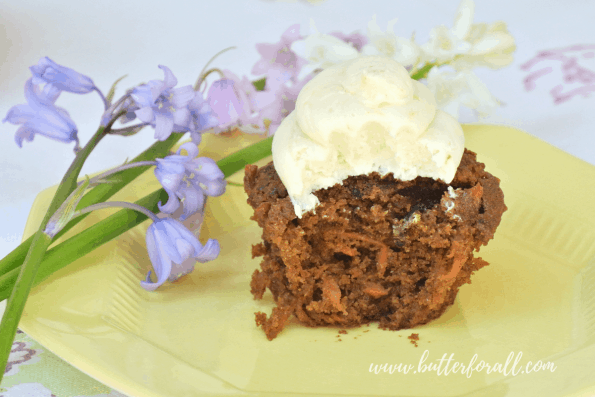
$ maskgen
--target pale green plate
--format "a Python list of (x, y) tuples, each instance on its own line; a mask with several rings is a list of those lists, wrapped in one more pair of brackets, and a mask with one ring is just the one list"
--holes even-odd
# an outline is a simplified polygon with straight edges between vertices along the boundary
[[(262, 301), (254, 301), (249, 290), (249, 278), (260, 261), (251, 259), (250, 246), (260, 240), (261, 230), (249, 219), (251, 211), (242, 188), (231, 185), (224, 196), (209, 201), (201, 239), (218, 238), (223, 250), (217, 261), (199, 265), (193, 274), (150, 294), (138, 285), (150, 267), (144, 241), (146, 223), (61, 270), (32, 291), (20, 327), (59, 356), (100, 381), (131, 396), (162, 397), (238, 395), (361, 395), (404, 396), (588, 396), (595, 392), (595, 168), (518, 130), (492, 126), (465, 126), (467, 144), (501, 181), (508, 209), (494, 239), (479, 255), (492, 264), (472, 277), (473, 284), (463, 286), (454, 305), (440, 319), (422, 327), (397, 332), (377, 330), (376, 325), (348, 330), (338, 341), (338, 328), (307, 328), (293, 321), (272, 343), (254, 323), (254, 311), (270, 312), (273, 304), (270, 294)], [(451, 368), (455, 362), (467, 366), (476, 354), (476, 364), (504, 365), (510, 353), (519, 360), (514, 374), (488, 373), (486, 369), (468, 374), (420, 372), (419, 363), (427, 349), (425, 366), (452, 355)], [(113, 200), (134, 200), (159, 187), (150, 171)], [(47, 190), (38, 195), (26, 227), (25, 238), (37, 228), (53, 191)], [(202, 153), (221, 154), (235, 148), (222, 146), (237, 141), (209, 135)], [(412, 364), (410, 373), (369, 372), (372, 364)], [(540, 360), (556, 367), (525, 374), (528, 363)], [(110, 211), (96, 212), (81, 222), (87, 225), (107, 215)], [(419, 347), (412, 346), (406, 336), (419, 332)], [(243, 171), (230, 179), (241, 183)]]

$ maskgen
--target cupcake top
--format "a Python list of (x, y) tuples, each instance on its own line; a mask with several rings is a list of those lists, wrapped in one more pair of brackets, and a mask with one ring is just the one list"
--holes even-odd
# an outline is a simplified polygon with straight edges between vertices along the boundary
[(324, 70), (304, 86), (298, 97), (295, 110), (284, 120), (277, 130), (273, 139), (273, 161), (277, 172), (288, 192), (298, 217), (315, 208), (319, 203), (313, 192), (340, 183), (349, 176), (362, 175), (377, 172), (382, 175), (393, 173), (394, 177), (405, 181), (414, 179), (419, 176), (437, 179), (450, 183), (454, 177), (464, 151), (464, 138), (461, 126), (454, 118), (437, 108), (434, 97), (425, 85), (411, 79), (406, 69), (395, 61), (382, 57), (360, 57)]

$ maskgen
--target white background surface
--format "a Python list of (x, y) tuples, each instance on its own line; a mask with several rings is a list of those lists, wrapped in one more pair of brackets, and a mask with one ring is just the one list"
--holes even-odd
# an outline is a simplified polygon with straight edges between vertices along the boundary
[[(4, 116), (11, 106), (24, 102), (23, 85), (30, 75), (28, 68), (44, 56), (89, 76), (105, 93), (114, 80), (128, 73), (120, 91), (151, 79), (162, 79), (163, 75), (156, 65), (163, 64), (171, 68), (181, 85), (192, 84), (208, 59), (223, 48), (234, 46), (238, 48), (219, 57), (213, 66), (230, 69), (239, 75), (249, 75), (252, 65), (260, 58), (253, 45), (260, 42), (276, 42), (287, 27), (295, 23), (301, 23), (302, 34), (308, 34), (309, 19), (313, 18), (320, 32), (366, 30), (371, 15), (376, 14), (383, 30), (390, 19), (399, 18), (394, 33), (407, 37), (415, 30), (418, 44), (425, 43), (431, 28), (439, 24), (452, 25), (458, 1), (430, 0), (419, 1), (401, 0), (328, 0), (316, 6), (301, 2), (267, 2), (258, 0), (174, 1), (145, 1), (106, 0), (98, 2), (80, 2), (64, 0), (1, 0), (0, 5), (0, 117)], [(476, 72), (505, 106), (485, 122), (516, 126), (590, 163), (595, 164), (595, 92), (587, 97), (577, 96), (556, 106), (549, 90), (564, 81), (560, 62), (548, 61), (553, 73), (537, 80), (535, 89), (527, 93), (522, 81), (528, 74), (519, 67), (540, 51), (580, 44), (595, 44), (595, 2), (572, 0), (563, 1), (523, 0), (476, 0), (475, 22), (505, 21), (518, 44), (514, 63), (505, 69), (495, 71), (480, 69)], [(39, 136), (19, 148), (14, 141), (16, 126), (0, 123), (0, 257), (19, 245), (29, 210), (38, 192), (59, 182), (73, 158), (72, 144), (67, 145)], [(142, 151), (153, 142), (152, 129), (146, 129), (137, 136), (128, 138), (114, 137), (104, 139), (88, 161), (82, 173), (90, 173), (119, 164)], [(57, 104), (67, 109), (78, 127), (81, 144), (85, 143), (97, 128), (103, 105), (94, 93), (82, 96), (63, 93)], [(595, 73), (595, 58), (583, 58), (580, 63)], [(581, 84), (575, 83), (564, 87), (575, 88)]]

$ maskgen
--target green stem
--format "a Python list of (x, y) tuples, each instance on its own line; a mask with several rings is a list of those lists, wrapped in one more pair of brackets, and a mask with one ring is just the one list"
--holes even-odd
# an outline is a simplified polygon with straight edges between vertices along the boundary
[[(145, 215), (129, 210), (122, 210), (97, 223), (49, 250), (44, 258), (34, 283), (36, 285), (51, 274), (90, 252), (94, 249), (118, 236), (147, 219)], [(272, 138), (267, 138), (224, 158), (217, 162), (219, 168), (223, 171), (226, 178), (250, 164), (271, 155), (271, 148)], [(155, 213), (159, 212), (157, 203), (164, 202), (168, 199), (167, 193), (161, 189), (140, 199), (134, 203), (146, 208)], [(10, 291), (17, 274), (10, 272), (0, 277), (0, 301), (4, 299)]]
[(262, 91), (265, 89), (266, 83), (266, 77), (264, 77), (260, 79), (252, 82), (254, 86), (257, 91)]
[[(77, 186), (77, 179), (86, 159), (109, 130), (111, 123), (107, 126), (100, 127), (84, 148), (78, 151), (74, 160), (64, 176), (58, 188), (43, 220), (34, 237), (11, 294), (8, 300), (6, 308), (0, 324), (0, 369), (6, 368), (15, 334), (29, 294), (36, 276), (37, 271), (48, 247), (53, 239), (43, 232), (49, 219)], [(4, 373), (3, 369), (0, 373), (0, 383)]]
[(20, 266), (7, 272), (0, 277), (0, 301), (1, 301), (9, 297), (13, 287), (20, 272)]
[(423, 78), (427, 77), (428, 72), (435, 66), (439, 66), (438, 65), (433, 63), (425, 64), (422, 68), (417, 71), (412, 75), (411, 76), (412, 79), (417, 80), (423, 79)]
[[(111, 184), (102, 184), (91, 189), (81, 200), (76, 209), (80, 209), (96, 203), (105, 201), (115, 194), (125, 186), (147, 170), (149, 166), (122, 171), (119, 175), (119, 181)], [(0, 292), (0, 296), (4, 296), (3, 289), (5, 287), (2, 281), (5, 275), (21, 266), (30, 247), (34, 236), (31, 236), (6, 256), (0, 260)], [(181, 133), (174, 133), (165, 141), (155, 143), (131, 161), (134, 162), (149, 161), (159, 157), (164, 157), (181, 138), (185, 134)], [(83, 219), (87, 215), (82, 215), (68, 223), (55, 237), (55, 239), (61, 236)]]

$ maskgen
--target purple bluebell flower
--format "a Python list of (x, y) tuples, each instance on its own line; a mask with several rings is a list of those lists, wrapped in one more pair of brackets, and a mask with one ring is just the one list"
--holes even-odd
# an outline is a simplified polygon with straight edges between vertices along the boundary
[[(155, 175), (170, 197), (165, 205), (159, 203), (158, 207), (163, 213), (172, 214), (179, 208), (182, 199), (183, 213), (179, 219), (183, 220), (202, 208), (206, 196), (219, 196), (225, 192), (226, 184), (223, 173), (219, 168), (214, 160), (205, 157), (197, 158), (198, 150), (195, 144), (189, 142), (182, 145), (176, 154), (168, 156), (163, 159), (156, 159), (157, 165)], [(186, 150), (189, 155), (185, 156), (180, 154), (182, 150)]]
[(338, 38), (342, 40), (347, 43), (351, 44), (357, 51), (361, 52), (363, 47), (368, 44), (369, 40), (366, 36), (358, 32), (354, 32), (348, 35), (343, 33), (339, 31), (335, 31), (330, 33), (330, 35)]
[(122, 111), (125, 111), (118, 119), (121, 124), (125, 124), (130, 122), (136, 119), (136, 111), (139, 110), (139, 107), (135, 101), (131, 97), (131, 91), (109, 106), (103, 114), (101, 120), (101, 126), (107, 126), (109, 122), (113, 119), (114, 115), (118, 114)]
[(164, 80), (152, 80), (145, 84), (138, 86), (132, 91), (131, 96), (140, 108), (134, 112), (142, 122), (149, 123), (155, 127), (155, 138), (162, 141), (168, 138), (174, 129), (181, 131), (187, 131), (190, 120), (190, 111), (187, 106), (194, 97), (194, 91), (191, 85), (176, 88), (172, 88), (177, 84), (177, 80), (169, 68), (160, 64), (159, 66), (164, 72)]
[[(224, 75), (233, 81), (234, 87), (239, 94), (240, 99), (244, 105), (244, 117), (240, 119), (242, 125), (247, 125), (260, 128), (262, 130), (266, 129), (262, 118), (259, 114), (261, 110), (274, 105), (278, 99), (276, 93), (268, 89), (272, 84), (267, 84), (264, 91), (257, 91), (253, 83), (245, 76), (241, 79), (229, 70), (223, 70)], [(285, 71), (273, 68), (268, 73), (266, 77), (268, 81), (269, 76), (274, 76), (284, 83), (291, 79), (291, 75)]]
[(118, 110), (127, 110), (119, 119), (120, 124), (125, 124), (131, 122), (136, 119), (136, 112), (139, 108), (130, 96), (123, 101)]
[[(184, 225), (174, 219), (168, 217), (154, 221), (148, 229), (146, 236), (146, 244), (149, 255), (157, 281), (152, 283), (150, 278), (151, 272), (149, 272), (145, 281), (141, 281), (141, 285), (145, 290), (153, 291), (164, 283), (171, 275), (180, 273), (177, 267), (181, 266), (184, 261), (190, 258), (194, 258), (199, 262), (205, 262), (216, 259), (220, 251), (220, 247), (217, 240), (211, 239), (203, 246), (194, 234), (187, 229)], [(186, 274), (188, 269), (183, 269)]]
[(42, 84), (46, 83), (51, 84), (59, 90), (80, 94), (85, 94), (97, 89), (94, 83), (90, 78), (71, 69), (57, 64), (48, 57), (44, 57), (39, 60), (38, 64), (30, 67), (33, 77), (33, 84)]
[(282, 34), (281, 39), (278, 43), (271, 44), (267, 43), (260, 43), (256, 45), (257, 50), (260, 54), (261, 58), (254, 66), (252, 70), (253, 74), (258, 75), (267, 73), (270, 69), (277, 69), (289, 73), (292, 79), (296, 79), (303, 66), (307, 64), (307, 60), (299, 56), (291, 50), (291, 45), (294, 41), (303, 39), (299, 32), (299, 23), (291, 26)]
[(36, 133), (40, 134), (59, 141), (66, 142), (76, 141), (78, 147), (77, 127), (70, 117), (67, 111), (62, 108), (55, 106), (54, 103), (61, 91), (58, 88), (50, 84), (46, 84), (43, 89), (33, 83), (32, 78), (25, 83), (25, 96), (28, 103), (14, 106), (9, 110), (3, 122), (9, 122), (16, 125), (23, 124), (16, 132), (15, 139), (16, 142), (21, 148), (23, 140), (32, 141)]
[(189, 129), (193, 143), (197, 145), (200, 143), (202, 136), (202, 132), (216, 127), (220, 123), (206, 100), (204, 100), (202, 95), (200, 92), (196, 92), (194, 97), (190, 102), (188, 106), (190, 113), (190, 118)]
[(261, 101), (258, 108), (258, 125), (264, 125), (269, 135), (275, 134), (274, 133), (284, 118), (295, 109), (296, 100), (301, 89), (314, 75), (310, 75), (298, 82), (293, 82), (289, 80), (286, 74), (277, 70), (272, 70), (267, 73), (265, 90), (258, 93), (261, 94), (268, 94), (266, 101)]
[(214, 114), (218, 121), (218, 125), (215, 129), (215, 132), (221, 132), (235, 125), (250, 124), (252, 121), (252, 111), (250, 107), (250, 101), (246, 94), (245, 89), (238, 84), (239, 79), (234, 76), (236, 81), (232, 78), (226, 78), (213, 82), (208, 91), (207, 96), (207, 101)]

